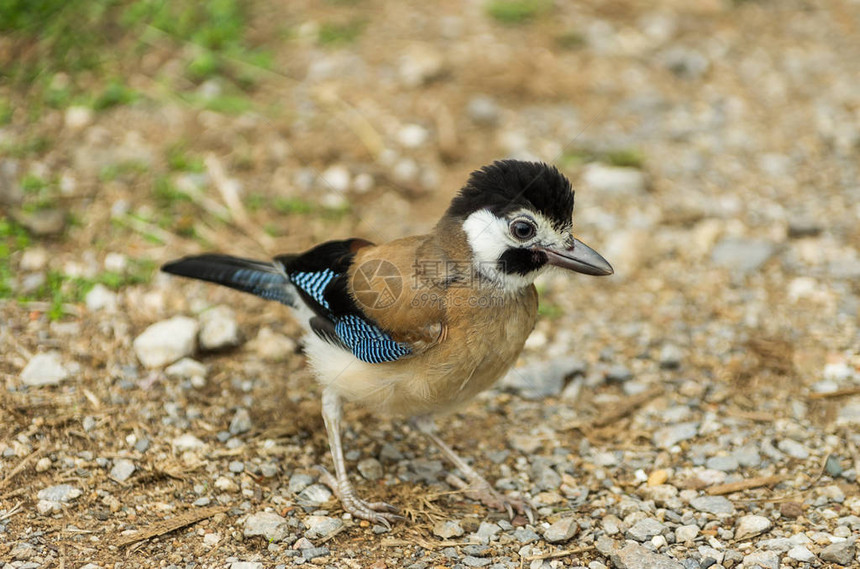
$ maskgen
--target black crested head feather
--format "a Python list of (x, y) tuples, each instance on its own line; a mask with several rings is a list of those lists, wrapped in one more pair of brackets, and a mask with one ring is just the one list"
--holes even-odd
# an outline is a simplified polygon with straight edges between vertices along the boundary
[(487, 208), (496, 215), (501, 216), (519, 209), (526, 209), (538, 212), (548, 219), (559, 230), (570, 226), (574, 203), (574, 193), (568, 179), (553, 166), (543, 163), (512, 160), (500, 160), (473, 172), (470, 176), (466, 184), (452, 201), (447, 211), (448, 216), (464, 219), (476, 211)]

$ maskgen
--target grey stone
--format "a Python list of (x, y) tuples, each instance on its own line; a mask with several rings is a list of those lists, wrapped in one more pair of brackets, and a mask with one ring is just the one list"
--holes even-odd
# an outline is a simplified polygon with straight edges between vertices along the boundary
[(345, 525), (341, 519), (327, 516), (312, 515), (304, 519), (303, 522), (307, 528), (305, 537), (312, 539), (327, 538), (340, 530)]
[(196, 339), (198, 328), (197, 322), (193, 319), (181, 316), (177, 316), (151, 325), (133, 341), (134, 350), (138, 358), (145, 367), (152, 368), (161, 367), (174, 362), (183, 357), (192, 355), (196, 347)]
[(266, 462), (268, 463), (263, 463), (260, 467), (260, 472), (262, 476), (266, 478), (270, 478), (274, 477), (278, 474), (280, 470), (277, 464), (270, 462)]
[(532, 468), (532, 478), (536, 487), (540, 490), (556, 490), (561, 484), (562, 480), (560, 475), (551, 467), (547, 464), (536, 463)]
[(464, 565), (471, 567), (483, 567), (488, 565), (493, 561), (490, 559), (471, 556), (464, 556), (461, 561)]
[(790, 457), (802, 460), (809, 458), (810, 454), (809, 450), (802, 444), (792, 439), (783, 439), (778, 442), (777, 446), (779, 449)]
[(458, 520), (450, 520), (446, 521), (438, 521), (433, 528), (433, 532), (435, 535), (444, 539), (449, 539), (453, 537), (458, 537), (463, 535), (464, 531)]
[(468, 555), (479, 557), (484, 557), (490, 555), (491, 550), (487, 545), (481, 545), (473, 544), (471, 545), (467, 545), (462, 547), (462, 552)]
[(325, 547), (314, 547), (310, 548), (302, 549), (302, 557), (307, 560), (310, 560), (330, 555), (330, 550)]
[(706, 467), (710, 469), (726, 472), (730, 472), (738, 469), (739, 463), (736, 457), (730, 455), (728, 456), (717, 456), (711, 457), (706, 460)]
[(699, 511), (716, 515), (732, 515), (735, 511), (734, 505), (726, 498), (722, 496), (700, 496), (690, 500), (690, 505), (695, 509)]
[(681, 349), (674, 344), (665, 344), (661, 349), (659, 356), (659, 363), (661, 368), (666, 369), (675, 369), (679, 368), (683, 357), (683, 353)]
[(610, 383), (623, 383), (629, 381), (633, 378), (633, 373), (626, 367), (622, 365), (612, 365), (606, 372), (606, 381)]
[(805, 546), (801, 545), (798, 545), (789, 550), (787, 554), (788, 557), (797, 561), (805, 562), (806, 563), (810, 563), (816, 560), (816, 556)]
[(38, 492), (37, 497), (39, 500), (43, 500), (51, 502), (69, 502), (77, 498), (82, 495), (82, 491), (80, 489), (68, 484), (59, 484), (42, 489)]
[(381, 463), (375, 458), (367, 458), (358, 462), (357, 467), (360, 474), (366, 479), (370, 481), (376, 481), (383, 477), (383, 469)]
[(658, 554), (651, 551), (640, 545), (628, 541), (624, 546), (613, 550), (609, 555), (610, 559), (618, 569), (684, 569), (684, 566), (679, 562), (665, 555)]
[(748, 444), (733, 451), (731, 456), (732, 456), (736, 459), (740, 466), (749, 467), (753, 467), (758, 466), (761, 462), (761, 457), (756, 447), (752, 444)]
[(540, 536), (532, 530), (525, 527), (518, 527), (513, 533), (513, 537), (521, 544), (525, 545), (536, 541), (540, 539)]
[(259, 562), (249, 562), (235, 561), (230, 564), (230, 569), (264, 569), (264, 565)]
[(243, 530), (243, 534), (246, 538), (258, 536), (263, 536), (267, 541), (274, 542), (280, 541), (289, 535), (289, 529), (286, 519), (279, 515), (273, 512), (259, 512), (249, 515), (245, 520)]
[(110, 477), (120, 482), (124, 482), (133, 474), (136, 468), (134, 464), (131, 460), (123, 458), (115, 460), (112, 468), (110, 472)]
[(200, 328), (198, 337), (201, 350), (218, 350), (236, 346), (241, 342), (241, 336), (234, 312), (226, 306), (218, 306), (199, 314)]
[(838, 477), (842, 474), (843, 470), (840, 457), (832, 454), (827, 457), (825, 464), (825, 469), (828, 475), (834, 478)]
[(500, 111), (498, 106), (493, 98), (485, 95), (478, 95), (471, 98), (467, 104), (467, 113), (471, 121), (477, 125), (486, 126), (492, 126), (498, 123), (500, 116)]
[(565, 379), (574, 375), (584, 373), (586, 365), (583, 361), (573, 357), (561, 357), (512, 369), (499, 381), (498, 387), (503, 390), (515, 393), (526, 399), (537, 400), (557, 395), (562, 391)]
[(780, 566), (778, 553), (771, 551), (756, 551), (745, 556), (743, 562), (745, 567), (749, 569), (761, 568), (762, 569), (779, 569)]
[(834, 543), (822, 549), (819, 553), (819, 557), (824, 561), (831, 562), (846, 566), (852, 563), (855, 556), (855, 539), (849, 539), (847, 540)]
[(734, 272), (743, 274), (755, 271), (762, 267), (776, 252), (777, 248), (774, 244), (764, 240), (746, 239), (730, 237), (722, 240), (713, 248), (711, 255), (712, 262), (716, 265), (730, 269)]
[(302, 473), (294, 473), (290, 478), (288, 485), (289, 491), (294, 494), (298, 494), (314, 482), (314, 477), (308, 474)]
[(668, 449), (680, 442), (691, 439), (697, 435), (699, 422), (686, 422), (661, 428), (656, 431), (653, 436), (653, 440), (654, 444), (661, 448)]
[(735, 529), (735, 539), (739, 541), (757, 536), (770, 530), (773, 526), (772, 522), (768, 518), (758, 515), (748, 515), (740, 518), (737, 522)]
[(236, 474), (243, 472), (245, 468), (243, 461), (230, 461), (228, 465), (229, 471)]
[(300, 492), (297, 498), (299, 503), (304, 506), (310, 506), (317, 507), (329, 501), (332, 496), (331, 490), (327, 487), (321, 484), (312, 484)]
[(69, 376), (68, 372), (62, 364), (60, 352), (55, 351), (35, 354), (29, 361), (22, 371), (20, 375), (21, 382), (27, 386), (33, 387), (57, 385)]
[(626, 537), (640, 542), (648, 541), (655, 536), (664, 534), (668, 529), (663, 523), (653, 518), (645, 518), (638, 521), (626, 531)]
[(485, 522), (481, 522), (477, 531), (472, 534), (480, 543), (488, 543), (493, 540), (496, 535), (497, 534), (502, 531), (501, 527), (495, 523)]
[(579, 527), (576, 521), (573, 517), (567, 517), (559, 520), (550, 525), (544, 532), (544, 539), (550, 543), (561, 543), (570, 540), (579, 531)]
[(243, 408), (238, 408), (230, 422), (229, 431), (232, 435), (237, 435), (245, 433), (252, 429), (253, 425), (250, 415), (247, 409)]

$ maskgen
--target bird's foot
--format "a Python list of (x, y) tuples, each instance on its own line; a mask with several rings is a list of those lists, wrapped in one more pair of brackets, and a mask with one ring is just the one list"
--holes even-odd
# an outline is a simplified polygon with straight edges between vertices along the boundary
[(330, 488), (339, 499), (344, 510), (357, 518), (380, 524), (390, 529), (392, 522), (406, 519), (404, 517), (396, 514), (398, 508), (385, 502), (368, 502), (356, 496), (350, 483), (342, 484), (322, 466), (317, 467), (321, 475), (319, 480)]
[(448, 483), (463, 491), (466, 496), (481, 503), (490, 508), (507, 513), (509, 519), (514, 520), (514, 512), (526, 516), (531, 524), (535, 522), (535, 513), (533, 507), (527, 500), (520, 498), (515, 498), (504, 495), (491, 486), (489, 482), (480, 476), (471, 479), (467, 482), (450, 473), (447, 477)]

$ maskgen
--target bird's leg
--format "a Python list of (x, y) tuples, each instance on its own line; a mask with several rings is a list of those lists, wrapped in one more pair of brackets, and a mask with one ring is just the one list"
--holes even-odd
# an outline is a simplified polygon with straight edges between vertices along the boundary
[(347, 474), (340, 433), (340, 424), (342, 411), (340, 397), (335, 393), (325, 389), (322, 398), (322, 412), (327, 433), (336, 476), (332, 476), (326, 469), (320, 466), (321, 475), (321, 481), (331, 488), (340, 500), (344, 510), (358, 518), (385, 525), (390, 529), (390, 522), (403, 518), (392, 513), (398, 510), (393, 506), (383, 502), (367, 502), (357, 497)]
[(467, 484), (458, 478), (452, 476), (450, 481), (465, 491), (466, 495), (481, 502), (488, 507), (507, 512), (509, 518), (513, 519), (515, 510), (519, 513), (526, 515), (530, 522), (534, 523), (534, 510), (526, 500), (507, 497), (499, 492), (436, 434), (436, 427), (433, 419), (427, 416), (423, 416), (414, 419), (415, 426), (435, 444), (443, 454), (462, 474), (467, 480)]

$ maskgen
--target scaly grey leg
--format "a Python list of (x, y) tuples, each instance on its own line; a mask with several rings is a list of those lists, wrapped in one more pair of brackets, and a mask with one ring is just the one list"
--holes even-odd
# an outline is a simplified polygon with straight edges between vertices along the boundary
[(320, 466), (321, 475), (321, 481), (331, 488), (339, 498), (345, 511), (358, 518), (385, 525), (390, 529), (390, 522), (404, 518), (392, 513), (397, 511), (396, 507), (383, 502), (367, 502), (357, 497), (347, 474), (340, 433), (341, 409), (341, 401), (337, 394), (328, 390), (324, 390), (322, 398), (322, 412), (328, 437), (336, 477), (332, 476), (326, 469)]

